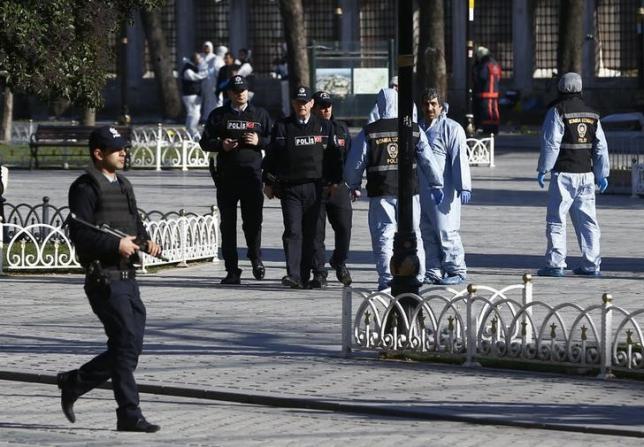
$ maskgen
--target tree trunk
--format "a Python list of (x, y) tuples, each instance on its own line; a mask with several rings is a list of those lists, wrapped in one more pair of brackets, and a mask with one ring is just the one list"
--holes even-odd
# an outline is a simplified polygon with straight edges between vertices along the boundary
[(160, 92), (162, 108), (162, 112), (165, 118), (170, 118), (174, 119), (178, 118), (182, 110), (180, 97), (177, 83), (173, 75), (173, 69), (174, 63), (171, 58), (169, 50), (166, 43), (162, 28), (161, 13), (160, 9), (157, 8), (149, 11), (141, 10), (141, 16), (156, 79)]
[(81, 124), (84, 126), (95, 126), (96, 124), (96, 110), (95, 108), (87, 107), (83, 107)]
[(293, 92), (297, 86), (302, 85), (309, 86), (309, 63), (307, 49), (307, 40), (306, 31), (304, 25), (304, 18), (302, 0), (280, 0), (280, 8), (284, 29), (284, 34), (287, 46), (287, 56), (290, 92)]
[(445, 35), (444, 0), (424, 0), (419, 2), (420, 9), (419, 14), (420, 19), (418, 70), (418, 80), (417, 84), (421, 93), (426, 88), (436, 88), (446, 99), (447, 93), (447, 70), (445, 56)]
[(1, 140), (6, 143), (10, 143), (11, 139), (12, 130), (13, 112), (13, 94), (9, 87), (5, 87), (4, 90), (3, 107), (3, 111), (1, 129), (2, 131), (1, 136)]
[(575, 72), (581, 75), (584, 38), (584, 29), (583, 25), (584, 13), (584, 0), (562, 0), (560, 3), (560, 13), (558, 49), (557, 58), (558, 75), (560, 76), (568, 72)]

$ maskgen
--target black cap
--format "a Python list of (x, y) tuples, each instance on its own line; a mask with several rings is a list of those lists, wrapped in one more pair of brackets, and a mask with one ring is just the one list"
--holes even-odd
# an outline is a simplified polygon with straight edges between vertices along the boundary
[(333, 102), (330, 94), (326, 91), (317, 91), (313, 96), (313, 98), (315, 102), (315, 106), (327, 107), (333, 105)]
[(309, 102), (312, 98), (311, 92), (310, 88), (309, 88), (305, 86), (299, 86), (295, 91), (293, 97), (292, 95), (292, 99), (296, 100), (305, 101)]
[(235, 92), (240, 92), (246, 90), (248, 90), (248, 85), (246, 80), (243, 76), (239, 75), (235, 75), (230, 79), (229, 84), (229, 89)]
[(127, 140), (122, 137), (116, 128), (109, 126), (103, 126), (92, 131), (89, 138), (89, 146), (90, 150), (97, 148), (102, 150), (113, 149), (120, 149), (129, 146)]

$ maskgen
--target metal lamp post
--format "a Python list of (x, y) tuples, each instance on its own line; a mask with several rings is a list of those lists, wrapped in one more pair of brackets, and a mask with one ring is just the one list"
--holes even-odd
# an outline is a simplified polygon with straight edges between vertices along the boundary
[[(417, 293), (420, 285), (417, 280), (419, 269), (419, 260), (417, 254), (417, 241), (413, 226), (413, 210), (412, 193), (414, 188), (412, 171), (414, 149), (413, 144), (413, 90), (412, 83), (414, 59), (413, 54), (413, 0), (398, 0), (399, 34), (398, 79), (399, 83), (398, 108), (398, 229), (394, 237), (394, 251), (391, 261), (391, 269), (393, 276), (391, 292), (394, 297), (403, 293)], [(407, 312), (415, 302), (411, 299), (409, 303), (401, 303)]]
[(129, 114), (128, 95), (128, 75), (127, 52), (128, 39), (127, 34), (128, 24), (127, 20), (124, 20), (121, 25), (119, 40), (119, 70), (120, 80), (121, 102), (121, 114), (118, 121), (122, 125), (129, 125), (131, 121), (131, 118)]
[(475, 133), (475, 129), (473, 111), (473, 81), (472, 79), (473, 73), (474, 47), (473, 34), (474, 14), (475, 0), (469, 0), (468, 5), (468, 15), (466, 25), (466, 39), (467, 43), (466, 66), (466, 125), (465, 130), (468, 137), (472, 137)]

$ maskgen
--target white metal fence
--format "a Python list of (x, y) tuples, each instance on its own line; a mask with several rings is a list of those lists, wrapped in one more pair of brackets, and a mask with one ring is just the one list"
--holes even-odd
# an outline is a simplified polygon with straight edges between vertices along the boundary
[[(5, 205), (6, 222), (0, 222), (0, 272), (39, 271), (73, 271), (82, 269), (77, 259), (75, 248), (69, 238), (68, 229), (63, 224), (69, 211), (68, 207), (58, 208), (49, 205), (48, 199), (33, 207), (26, 204), (13, 205), (9, 204)], [(185, 265), (187, 261), (210, 259), (216, 263), (220, 243), (219, 222), (219, 211), (214, 205), (210, 214), (199, 215), (182, 210), (178, 212), (164, 213), (154, 211), (147, 213), (141, 212), (144, 225), (152, 240), (163, 246), (163, 254), (169, 261), (165, 261), (142, 254), (140, 270), (145, 271), (147, 267), (164, 264), (174, 264)]]
[[(343, 351), (347, 354), (355, 349), (422, 352), (460, 359), (468, 366), (475, 366), (482, 359), (493, 359), (511, 362), (546, 364), (600, 370), (600, 377), (609, 377), (614, 370), (644, 373), (642, 318), (644, 309), (629, 312), (613, 304), (612, 297), (605, 293), (597, 304), (583, 308), (575, 303), (564, 303), (553, 306), (533, 299), (533, 287), (531, 275), (525, 274), (522, 283), (501, 289), (471, 285), (460, 291), (451, 288), (435, 287), (422, 288), (419, 294), (404, 294), (394, 297), (384, 292), (366, 292), (345, 287), (343, 294), (343, 312), (342, 331)], [(357, 312), (352, 314), (352, 300), (355, 295), (360, 301)], [(406, 306), (405, 301), (413, 303), (410, 311)]]
[[(130, 164), (132, 168), (155, 169), (159, 171), (165, 168), (179, 168), (186, 171), (192, 168), (208, 168), (208, 154), (199, 147), (198, 140), (194, 140), (183, 126), (167, 126), (160, 123), (155, 126), (132, 126), (132, 147), (130, 153)], [(494, 136), (492, 133), (488, 138), (467, 138), (468, 152), (469, 165), (485, 165), (495, 167), (494, 152), (495, 148)], [(15, 122), (12, 129), (12, 142), (17, 143), (28, 143), (32, 133), (36, 132), (37, 124), (30, 122)]]
[(477, 139), (478, 138), (467, 138), (466, 142), (468, 146), (467, 154), (470, 165), (486, 165), (490, 167), (495, 167), (495, 147), (494, 134), (490, 134), (490, 137)]

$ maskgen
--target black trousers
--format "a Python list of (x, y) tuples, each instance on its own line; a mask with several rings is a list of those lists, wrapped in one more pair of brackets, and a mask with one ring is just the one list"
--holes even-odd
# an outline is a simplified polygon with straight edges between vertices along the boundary
[(321, 202), (321, 183), (316, 181), (302, 184), (288, 185), (281, 185), (281, 205), (285, 230), (282, 237), (286, 259), (287, 269), (287, 275), (304, 282), (308, 281), (313, 264), (314, 243), (319, 217)]
[(264, 201), (262, 180), (260, 171), (247, 170), (235, 172), (236, 176), (231, 174), (215, 176), (214, 169), (211, 164), (211, 171), (217, 190), (217, 202), (221, 219), (220, 225), (222, 257), (224, 258), (225, 268), (227, 272), (234, 272), (238, 270), (237, 236), (237, 207), (239, 202), (241, 210), (242, 226), (248, 249), (247, 256), (250, 260), (261, 259), (261, 232), (263, 216), (263, 205)]
[(108, 338), (106, 351), (95, 357), (80, 368), (71, 382), (72, 390), (78, 397), (111, 379), (115, 399), (118, 405), (117, 416), (119, 421), (137, 421), (142, 415), (139, 406), (139, 396), (134, 375), (142, 349), (146, 314), (146, 308), (141, 300), (137, 282), (133, 279), (111, 281), (110, 287), (97, 286), (86, 279), (85, 288), (92, 309), (102, 323)]
[(327, 217), (334, 231), (335, 237), (335, 244), (333, 253), (329, 263), (338, 264), (344, 264), (348, 257), (350, 243), (352, 223), (352, 209), (350, 192), (346, 184), (341, 184), (337, 190), (333, 197), (329, 197), (328, 191), (323, 192), (314, 250), (313, 265), (313, 271), (317, 274), (326, 275), (325, 263), (326, 263), (325, 243), (326, 223)]

